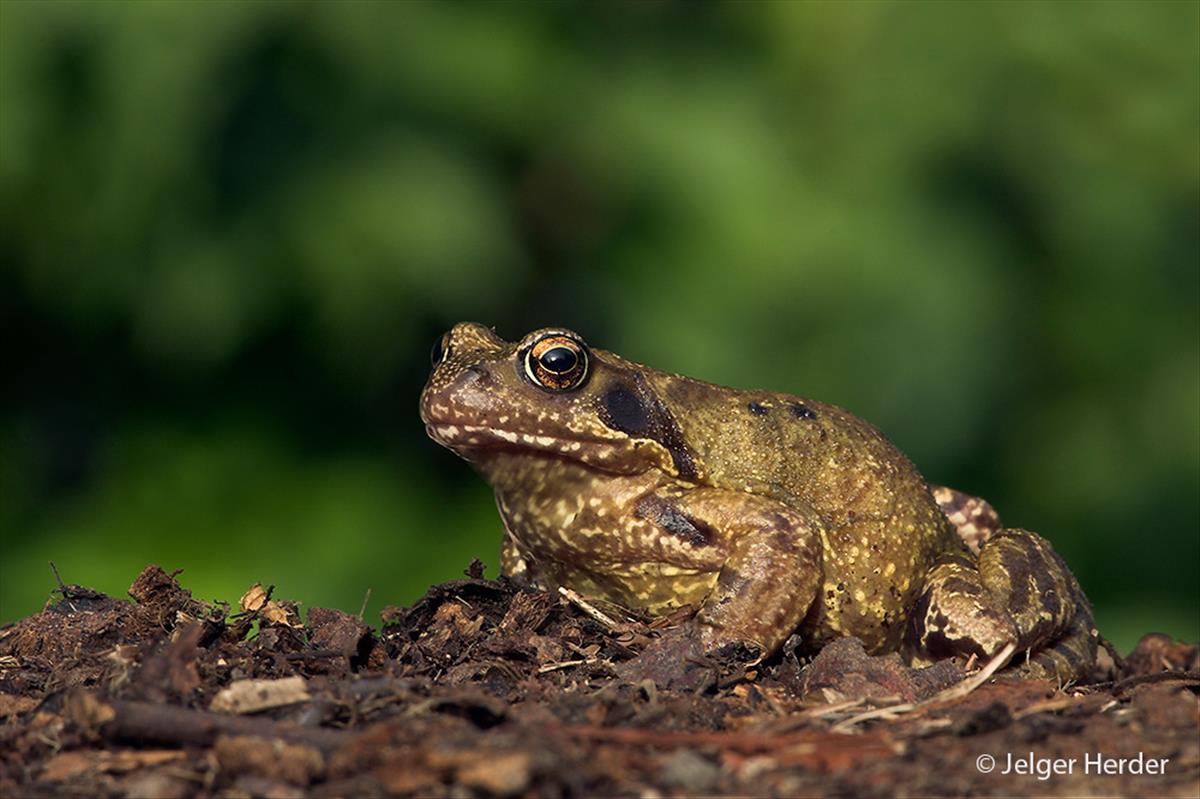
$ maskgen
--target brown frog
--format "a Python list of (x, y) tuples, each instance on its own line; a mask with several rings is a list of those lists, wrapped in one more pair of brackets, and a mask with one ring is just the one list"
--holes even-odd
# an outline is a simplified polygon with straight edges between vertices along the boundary
[(1025, 673), (1067, 680), (1082, 676), (1094, 663), (1097, 637), (1089, 604), (1068, 568), (1045, 539), (1025, 530), (1003, 528), (987, 502), (926, 483), (912, 463), (873, 426), (838, 407), (781, 393), (730, 389), (651, 369), (587, 345), (579, 335), (563, 328), (540, 329), (511, 344), (480, 324), (459, 323), (434, 346), (432, 374), (421, 396), (420, 413), (430, 436), (471, 463), (493, 487), (506, 531), (501, 558), (502, 573), (550, 590), (563, 585), (583, 594), (664, 615), (688, 603), (700, 607), (684, 634), (706, 652), (739, 640), (769, 655), (796, 631), (811, 650), (841, 635), (858, 637), (870, 653), (900, 651), (915, 665), (949, 657), (990, 657), (1012, 642)]

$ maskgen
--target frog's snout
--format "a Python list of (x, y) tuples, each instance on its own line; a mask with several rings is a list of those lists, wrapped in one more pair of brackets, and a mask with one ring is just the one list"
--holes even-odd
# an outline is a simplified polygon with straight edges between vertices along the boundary
[(451, 424), (483, 418), (495, 405), (493, 378), (485, 367), (477, 364), (467, 364), (456, 366), (451, 364), (435, 369), (421, 396), (420, 408), (422, 420), (427, 424)]

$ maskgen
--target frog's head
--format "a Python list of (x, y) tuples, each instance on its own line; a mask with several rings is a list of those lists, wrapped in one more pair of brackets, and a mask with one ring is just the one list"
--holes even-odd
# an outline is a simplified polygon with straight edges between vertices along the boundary
[(431, 438), (479, 466), (498, 453), (515, 453), (573, 460), (604, 471), (631, 474), (654, 468), (689, 480), (697, 477), (694, 458), (671, 414), (652, 389), (648, 369), (608, 352), (588, 347), (579, 335), (564, 328), (546, 328), (531, 332), (516, 343), (505, 342), (490, 329), (476, 323), (459, 323), (436, 343), (432, 351), (433, 371), (421, 395), (420, 413)]

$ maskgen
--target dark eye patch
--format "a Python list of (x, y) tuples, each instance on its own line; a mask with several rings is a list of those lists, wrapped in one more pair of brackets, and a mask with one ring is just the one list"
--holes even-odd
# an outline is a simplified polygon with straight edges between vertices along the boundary
[(769, 409), (759, 403), (751, 401), (747, 406), (750, 412), (759, 416), (765, 415), (769, 413)]
[(624, 385), (618, 385), (607, 392), (603, 399), (606, 423), (612, 428), (636, 436), (644, 436), (651, 428), (651, 419), (649, 410), (636, 394)]
[(624, 380), (617, 380), (600, 396), (597, 411), (602, 422), (610, 428), (637, 438), (654, 440), (668, 451), (679, 477), (688, 480), (696, 479), (698, 475), (694, 457), (683, 437), (682, 431), (668, 409), (648, 385), (641, 375), (631, 374)]

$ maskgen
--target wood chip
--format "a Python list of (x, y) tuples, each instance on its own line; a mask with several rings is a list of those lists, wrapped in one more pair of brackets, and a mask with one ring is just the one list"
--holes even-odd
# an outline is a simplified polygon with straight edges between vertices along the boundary
[(101, 772), (118, 773), (126, 773), (137, 769), (156, 766), (185, 759), (187, 754), (178, 750), (157, 750), (137, 751), (131, 750), (114, 752), (78, 751), (63, 752), (50, 759), (42, 770), (41, 779), (54, 782), (65, 781), (84, 774)]
[(258, 712), (266, 709), (300, 703), (310, 699), (305, 678), (298, 676), (278, 679), (242, 680), (234, 683), (219, 692), (214, 698), (210, 706), (211, 711), (226, 713), (243, 714)]

